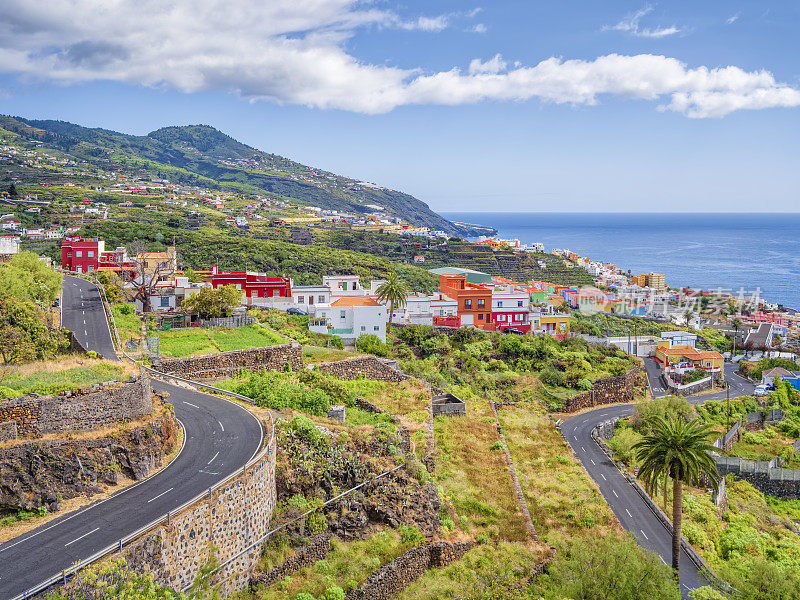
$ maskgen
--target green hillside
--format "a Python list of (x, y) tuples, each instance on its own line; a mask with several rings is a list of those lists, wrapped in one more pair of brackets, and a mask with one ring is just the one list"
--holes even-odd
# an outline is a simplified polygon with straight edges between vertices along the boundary
[(62, 121), (25, 119), (0, 115), (0, 127), (27, 140), (34, 140), (105, 170), (123, 172), (148, 178), (166, 179), (175, 183), (215, 188), (238, 193), (261, 194), (302, 204), (356, 213), (374, 212), (376, 206), (411, 223), (462, 235), (474, 233), (450, 222), (431, 210), (426, 204), (410, 195), (376, 186), (300, 164), (280, 156), (254, 149), (207, 125), (165, 127), (141, 137), (97, 128), (88, 128)]

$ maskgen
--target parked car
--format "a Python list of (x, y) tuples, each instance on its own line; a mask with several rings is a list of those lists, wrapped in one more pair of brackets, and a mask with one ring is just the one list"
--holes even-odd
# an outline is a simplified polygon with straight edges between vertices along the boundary
[(769, 395), (769, 387), (765, 384), (761, 384), (756, 386), (753, 393), (754, 397), (761, 397)]
[(519, 329), (515, 327), (509, 327), (504, 330), (504, 333), (509, 334), (524, 335), (524, 332)]
[(307, 312), (301, 309), (292, 307), (287, 310), (287, 314), (307, 316)]

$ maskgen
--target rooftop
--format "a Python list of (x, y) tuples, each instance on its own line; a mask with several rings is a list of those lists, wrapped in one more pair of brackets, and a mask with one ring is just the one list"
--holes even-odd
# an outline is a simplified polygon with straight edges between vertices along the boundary
[(366, 307), (380, 307), (381, 305), (371, 297), (359, 296), (357, 297), (346, 297), (340, 298), (330, 304), (334, 307), (353, 307), (357, 306)]

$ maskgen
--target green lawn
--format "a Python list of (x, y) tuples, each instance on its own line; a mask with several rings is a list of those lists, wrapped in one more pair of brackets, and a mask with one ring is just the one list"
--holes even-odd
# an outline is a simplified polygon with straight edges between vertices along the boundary
[(54, 395), (60, 392), (89, 386), (102, 382), (127, 378), (125, 367), (115, 365), (110, 362), (86, 360), (84, 365), (59, 370), (49, 369), (45, 366), (39, 370), (32, 370), (28, 368), (8, 373), (0, 379), (0, 398), (13, 398), (22, 396), (33, 392), (45, 395)]
[(163, 356), (182, 357), (209, 354), (225, 351), (262, 347), (285, 343), (285, 340), (273, 332), (256, 325), (250, 325), (245, 327), (233, 328), (191, 328), (170, 330), (158, 333), (160, 352)]

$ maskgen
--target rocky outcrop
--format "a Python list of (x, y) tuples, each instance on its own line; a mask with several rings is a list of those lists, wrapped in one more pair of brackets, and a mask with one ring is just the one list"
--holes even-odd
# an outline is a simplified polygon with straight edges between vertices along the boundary
[(101, 484), (117, 484), (123, 476), (139, 481), (162, 465), (166, 453), (172, 450), (177, 442), (177, 422), (171, 411), (117, 436), (76, 440), (30, 441), (0, 450), (0, 508), (32, 510), (44, 507), (51, 511), (58, 510), (60, 501), (83, 495), (92, 495), (101, 491)]
[(263, 369), (272, 370), (283, 370), (288, 366), (294, 371), (302, 370), (303, 366), (301, 348), (300, 344), (283, 344), (273, 346), (225, 352), (184, 358), (162, 359), (158, 370), (165, 373), (190, 378), (210, 378), (228, 376), (236, 374), (243, 369), (257, 372)]

